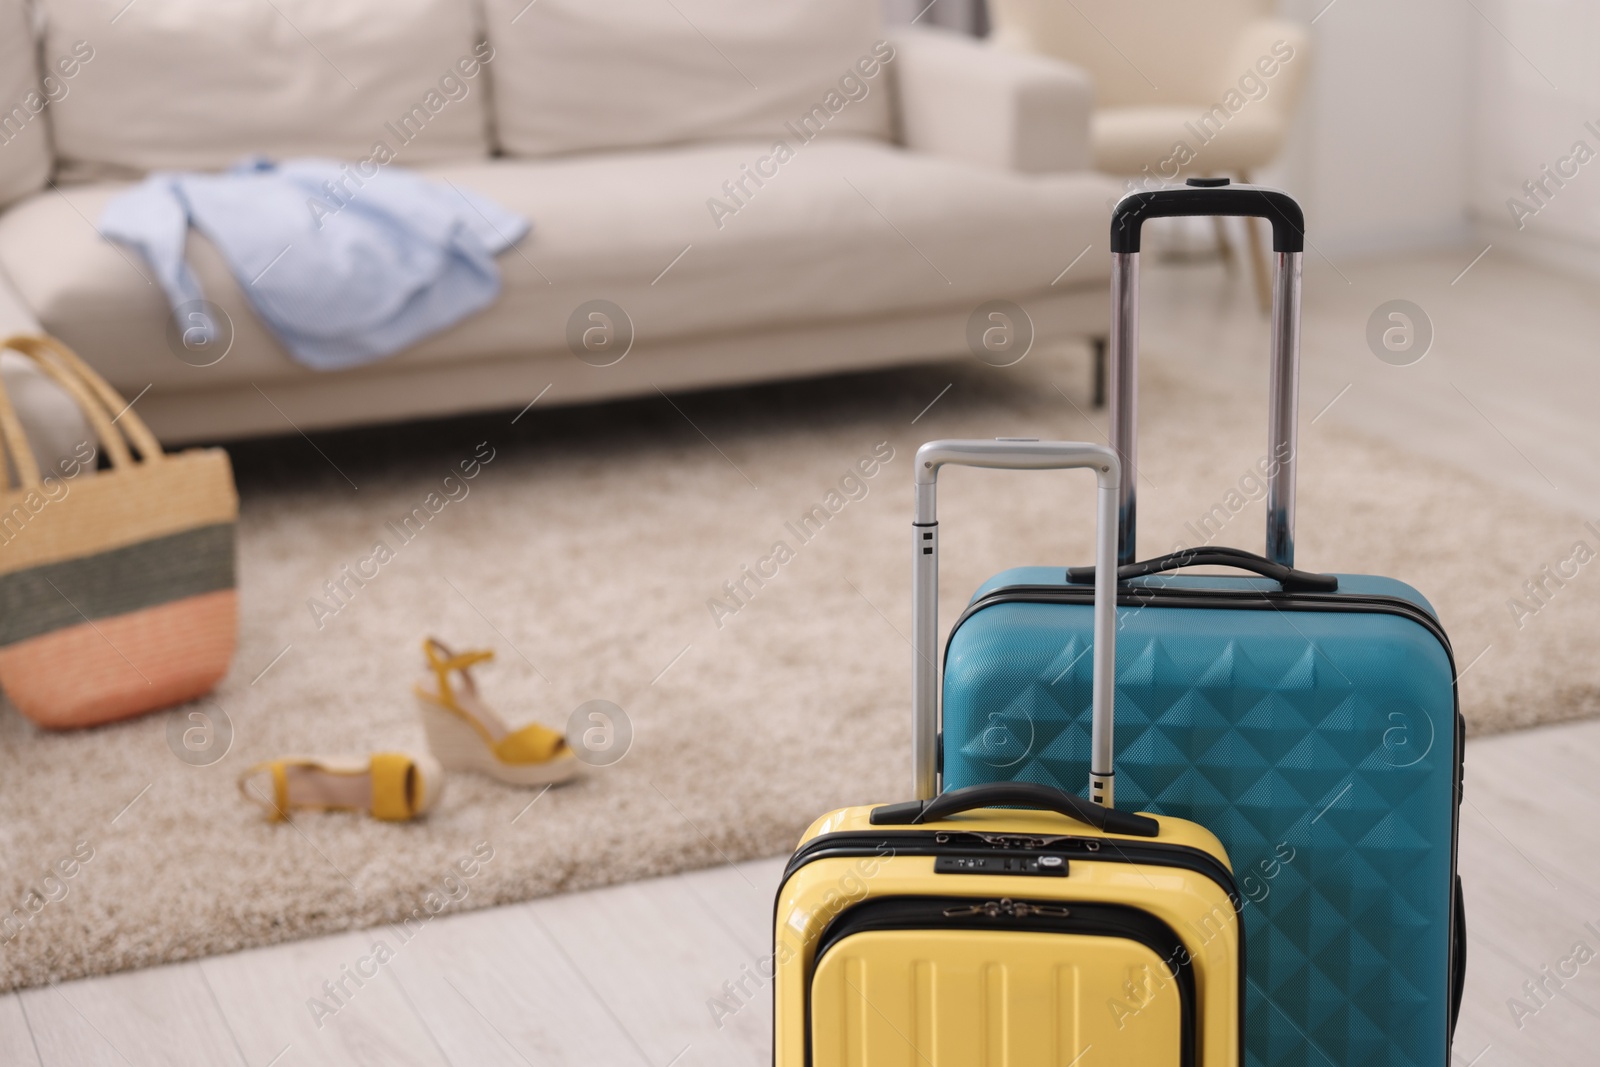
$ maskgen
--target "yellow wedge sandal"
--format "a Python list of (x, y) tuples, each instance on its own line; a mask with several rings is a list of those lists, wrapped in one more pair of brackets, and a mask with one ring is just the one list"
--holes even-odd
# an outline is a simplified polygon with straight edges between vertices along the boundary
[[(512, 730), (481, 698), (469, 669), (494, 657), (491, 650), (475, 650), (456, 654), (435, 638), (428, 638), (422, 645), (436, 690), (422, 683), (414, 687), (430, 751), (448, 771), (475, 771), (517, 786), (549, 785), (569, 780), (583, 768), (561, 733), (535, 722)], [(452, 674), (459, 674), (459, 688), (452, 685)]]
[(426, 813), (436, 804), (444, 786), (444, 772), (437, 760), (430, 755), (395, 752), (374, 753), (367, 762), (293, 757), (259, 763), (242, 772), (238, 782), (242, 795), (266, 810), (271, 821), (284, 821), (291, 810), (355, 810), (368, 812), (375, 818), (387, 821), (407, 821)]

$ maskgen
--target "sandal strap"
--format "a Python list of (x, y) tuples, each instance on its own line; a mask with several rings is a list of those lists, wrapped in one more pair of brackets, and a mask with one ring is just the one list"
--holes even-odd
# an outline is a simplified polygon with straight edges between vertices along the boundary
[(566, 741), (563, 734), (537, 723), (531, 723), (508, 734), (493, 746), (494, 753), (501, 761), (511, 764), (530, 764), (547, 762), (561, 754), (566, 747)]
[[(255, 764), (241, 773), (238, 780), (238, 786), (242, 795), (248, 800), (266, 810), (271, 821), (287, 821), (288, 793), (287, 760), (272, 760)], [(249, 780), (264, 771), (270, 772), (273, 786), (273, 799), (266, 802), (262, 796), (249, 788)]]
[(453, 700), (454, 694), (448, 678), (452, 671), (460, 671), (464, 679), (469, 681), (466, 671), (474, 665), (492, 660), (495, 654), (492, 649), (470, 650), (457, 654), (436, 638), (430, 637), (423, 641), (423, 649), (428, 662), (438, 679), (440, 696), (448, 700)]
[(379, 820), (404, 821), (411, 819), (416, 813), (418, 794), (415, 764), (411, 757), (402, 753), (383, 752), (373, 754), (370, 760), (371, 814)]
[(495, 652), (491, 649), (469, 650), (458, 654), (453, 652), (438, 639), (430, 637), (423, 642), (423, 648), (431, 666), (436, 670), (447, 670), (462, 669), (494, 658)]

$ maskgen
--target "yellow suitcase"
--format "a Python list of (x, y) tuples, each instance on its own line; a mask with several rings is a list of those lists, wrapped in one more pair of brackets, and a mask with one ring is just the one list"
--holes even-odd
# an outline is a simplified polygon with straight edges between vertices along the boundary
[(933, 485), (942, 464), (1014, 469), (1093, 468), (1099, 479), (1095, 621), (1091, 801), (1047, 786), (1015, 781), (976, 786), (904, 804), (846, 808), (824, 816), (807, 830), (782, 879), (775, 907), (775, 1067), (1237, 1067), (1242, 1061), (1243, 906), (1221, 843), (1197, 824), (1113, 809), (1111, 674), (1115, 636), (1113, 584), (1120, 467), (1111, 449), (1080, 443), (1004, 440), (931, 442), (918, 452), (915, 588), (914, 775), (919, 796), (932, 794), (931, 735), (937, 728), (936, 616), (937, 542)]

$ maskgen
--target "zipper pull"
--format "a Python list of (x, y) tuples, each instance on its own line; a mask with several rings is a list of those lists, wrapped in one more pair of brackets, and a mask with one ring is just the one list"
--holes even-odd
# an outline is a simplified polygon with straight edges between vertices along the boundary
[(1044, 904), (1031, 904), (1027, 902), (1015, 902), (1010, 913), (1015, 917), (1025, 917), (1031, 915), (1058, 917), (1068, 917), (1071, 913), (1065, 906)]
[(986, 844), (997, 847), (1006, 848), (1026, 849), (1030, 850), (1043, 848), (1062, 839), (1058, 837), (1051, 837), (980, 833), (975, 834)]
[(1070, 917), (1070, 909), (1060, 905), (1039, 904), (1002, 898), (998, 901), (989, 901), (973, 905), (948, 908), (942, 913), (946, 917), (956, 917), (982, 915), (992, 918), (1004, 917), (1021, 918), (1033, 915), (1056, 917)]

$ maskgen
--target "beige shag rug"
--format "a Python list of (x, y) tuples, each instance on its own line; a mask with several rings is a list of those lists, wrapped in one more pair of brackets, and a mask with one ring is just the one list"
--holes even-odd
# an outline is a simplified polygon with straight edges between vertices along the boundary
[[(242, 637), (232, 672), (210, 702), (84, 733), (42, 734), (7, 706), (0, 714), (0, 903), (13, 920), (0, 937), (0, 990), (398, 920), (433, 902), (471, 908), (785, 851), (813, 816), (842, 804), (905, 798), (908, 778), (909, 507), (912, 452), (938, 436), (1101, 438), (1101, 417), (1088, 418), (1081, 353), (1036, 353), (1014, 369), (948, 366), (577, 409), (555, 409), (320, 437), (315, 448), (298, 437), (239, 447)], [(1579, 516), (1554, 513), (1500, 488), (1348, 435), (1326, 420), (1303, 430), (1299, 553), (1301, 566), (1397, 575), (1428, 593), (1454, 636), (1470, 727), (1481, 734), (1600, 711), (1600, 679), (1588, 641), (1600, 628), (1600, 579), (1583, 572), (1518, 625), (1506, 603), (1546, 564), (1568, 559), (1577, 540), (1598, 541)], [(625, 708), (635, 737), (625, 759), (542, 796), (466, 776), (451, 780), (438, 810), (421, 824), (397, 825), (331, 812), (272, 826), (235, 791), (235, 775), (251, 762), (287, 753), (353, 753), (423, 744), (409, 692), (425, 634), (500, 654), (483, 678), (489, 699), (510, 716), (561, 726), (582, 701), (605, 698)], [(1218, 541), (1259, 548), (1263, 506), (1245, 502), (1265, 435), (1259, 410), (1165, 379), (1150, 359), (1145, 372), (1141, 548), (1149, 555), (1185, 538), (1184, 524), (1239, 506)], [(1090, 481), (1081, 475), (953, 471), (944, 480), (945, 626), (979, 580), (1003, 565), (1087, 560), (1092, 526)], [(168, 746), (196, 710), (232, 725), (231, 749), (211, 766), (187, 766)], [(794, 529), (817, 504), (837, 511), (806, 541)], [(395, 533), (405, 516), (431, 503), (437, 510), (407, 541)], [(452, 880), (454, 864), (488, 843), (493, 858)], [(461, 484), (444, 478), (477, 456), (477, 477)], [(745, 575), (779, 551), (762, 585)], [(345, 566), (373, 575), (360, 587), (343, 578)], [(393, 558), (366, 564), (380, 540)]]

